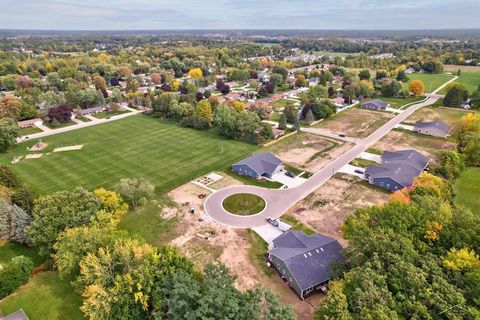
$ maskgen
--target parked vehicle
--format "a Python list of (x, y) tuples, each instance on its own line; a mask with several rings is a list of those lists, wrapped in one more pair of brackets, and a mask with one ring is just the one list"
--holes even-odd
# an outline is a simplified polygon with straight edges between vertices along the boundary
[(285, 175), (287, 175), (288, 177), (295, 178), (295, 175), (292, 173), (288, 171), (287, 172), (286, 170)]
[(364, 174), (364, 171), (359, 169), (355, 169), (354, 172), (360, 174)]
[(345, 138), (346, 137), (345, 134), (339, 134), (339, 137)]
[(278, 227), (279, 225), (278, 221), (270, 217), (266, 217), (268, 218), (266, 219), (268, 223), (269, 223), (275, 227)]

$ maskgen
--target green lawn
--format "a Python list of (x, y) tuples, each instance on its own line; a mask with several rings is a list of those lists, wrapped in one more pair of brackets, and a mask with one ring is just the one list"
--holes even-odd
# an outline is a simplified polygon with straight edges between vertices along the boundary
[(21, 255), (23, 255), (31, 259), (35, 266), (39, 265), (45, 260), (39, 256), (36, 248), (13, 242), (9, 242), (7, 243), (0, 243), (0, 264), (4, 264), (8, 262), (12, 258)]
[(248, 239), (250, 246), (248, 253), (249, 258), (251, 262), (267, 276), (269, 277), (276, 274), (275, 273), (274, 269), (267, 267), (266, 262), (265, 255), (268, 251), (268, 244), (256, 233), (252, 229), (248, 229)]
[(25, 128), (21, 128), (19, 131), (19, 136), (24, 136), (33, 134), (41, 132), (43, 132), (40, 128), (34, 127), (29, 127)]
[(281, 99), (274, 101), (272, 104), (272, 106), (280, 108), (282, 108), (290, 104), (294, 104), (296, 102), (286, 99)]
[[(459, 83), (464, 85), (470, 93), (472, 93), (477, 90), (480, 84), (480, 72), (462, 72), (458, 79), (453, 82), (455, 83)], [(441, 92), (439, 93), (446, 94), (445, 90), (441, 90)]]
[(405, 83), (404, 82), (404, 87), (407, 88), (410, 81), (417, 79), (422, 81), (425, 85), (426, 91), (428, 93), (433, 91), (439, 87), (443, 84), (448, 81), (454, 77), (453, 75), (445, 74), (438, 74), (418, 73), (414, 73), (412, 74), (408, 74), (409, 81)]
[(260, 197), (256, 195), (248, 193), (238, 193), (225, 198), (222, 204), (225, 210), (233, 214), (238, 215), (251, 215), (256, 214), (262, 211), (265, 207), (265, 201)]
[(70, 284), (71, 279), (60, 279), (57, 272), (42, 272), (32, 277), (27, 284), (16, 290), (15, 293), (0, 301), (0, 310), (6, 315), (14, 312), (22, 308), (30, 320), (77, 320), (85, 319), (79, 308), (81, 304), (81, 296), (75, 293)]
[(463, 172), (457, 180), (454, 188), (456, 196), (455, 197), (455, 203), (466, 207), (471, 209), (475, 214), (480, 215), (480, 196), (479, 198), (480, 190), (480, 168), (470, 168)]
[(48, 121), (44, 123), (45, 126), (52, 129), (56, 129), (71, 126), (77, 124), (76, 122), (70, 120), (66, 122), (61, 122), (56, 126), (52, 126), (51, 122), (48, 122)]
[(425, 99), (424, 95), (419, 97), (397, 98), (389, 97), (383, 97), (379, 98), (390, 103), (390, 107), (392, 108), (399, 109), (408, 104), (419, 101), (423, 100)]
[(160, 216), (160, 213), (163, 207), (172, 207), (176, 204), (170, 199), (163, 194), (155, 199), (148, 202), (145, 206), (137, 208), (136, 210), (130, 210), (129, 213), (122, 218), (119, 228), (126, 230), (131, 236), (139, 236), (149, 243), (158, 247), (164, 246), (171, 240), (178, 236), (175, 226), (178, 221), (176, 217), (165, 219)]
[(91, 119), (85, 116), (76, 116), (76, 120), (77, 119), (83, 122), (88, 122), (92, 121)]
[(257, 180), (248, 176), (246, 176), (240, 175), (232, 171), (231, 170), (231, 166), (230, 166), (226, 169), (222, 170), (222, 172), (230, 176), (235, 179), (240, 181), (244, 183), (244, 184), (257, 186), (267, 188), (272, 188), (277, 189), (283, 185), (279, 182), (275, 181), (263, 180)]
[(365, 159), (357, 158), (350, 162), (351, 165), (365, 168), (369, 166), (373, 166), (378, 165), (378, 163), (374, 161)]
[(9, 164), (14, 155), (24, 155), (27, 147), (30, 147), (38, 141), (31, 141), (16, 145), (13, 150), (0, 156), (0, 163), (10, 166), (15, 173), (41, 195), (60, 190), (70, 190), (77, 186), (83, 186), (89, 189), (101, 187), (112, 188), (121, 178), (132, 177), (144, 177), (154, 183), (159, 192), (169, 190), (205, 173), (231, 164), (255, 151), (259, 147), (242, 142), (224, 139), (213, 132), (200, 131), (181, 127), (171, 122), (160, 120), (143, 115), (137, 115), (120, 120), (51, 136), (41, 139), (50, 145), (42, 152), (47, 153), (57, 146), (84, 144), (82, 150), (54, 153), (35, 159), (25, 159), (15, 165)]
[(104, 119), (105, 118), (130, 112), (129, 110), (123, 110), (125, 111), (111, 112), (99, 112), (95, 114), (93, 114), (93, 117), (100, 119)]
[(288, 224), (292, 226), (292, 229), (297, 230), (303, 231), (304, 233), (308, 235), (312, 235), (316, 233), (315, 231), (310, 228), (306, 226), (294, 217), (290, 215), (286, 214), (288, 215), (284, 215), (279, 219), (281, 220)]

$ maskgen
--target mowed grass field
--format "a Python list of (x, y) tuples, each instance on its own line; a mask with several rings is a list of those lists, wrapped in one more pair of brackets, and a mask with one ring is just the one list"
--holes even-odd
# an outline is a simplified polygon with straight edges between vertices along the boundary
[(47, 272), (42, 272), (31, 277), (28, 283), (15, 291), (15, 293), (0, 301), (0, 310), (6, 315), (14, 312), (22, 308), (30, 320), (80, 320), (85, 318), (79, 308), (82, 302), (81, 296), (75, 293), (70, 283), (71, 279), (60, 279), (58, 272), (49, 271)]
[(480, 168), (470, 168), (463, 172), (457, 180), (454, 187), (455, 193), (455, 203), (458, 205), (462, 205), (472, 210), (474, 214), (480, 215), (480, 196), (479, 198), (480, 190)]
[[(460, 76), (457, 77), (459, 78), (453, 82), (462, 84), (466, 87), (470, 94), (477, 90), (480, 84), (480, 72), (461, 72)], [(442, 89), (440, 93), (444, 94), (446, 93), (444, 89)]]
[(403, 84), (405, 88), (408, 88), (409, 83), (413, 80), (422, 80), (425, 85), (425, 91), (428, 93), (432, 92), (446, 82), (452, 79), (455, 76), (448, 74), (438, 74), (418, 73), (414, 73), (412, 74), (408, 74), (407, 76), (409, 80)]
[[(62, 190), (70, 190), (80, 185), (90, 189), (101, 187), (112, 188), (121, 178), (134, 177), (143, 177), (154, 183), (159, 193), (173, 188), (212, 170), (224, 167), (255, 151), (258, 147), (246, 143), (223, 139), (215, 133), (195, 130), (181, 127), (173, 123), (141, 115), (137, 115), (120, 120), (47, 137), (41, 140), (49, 144), (48, 148), (39, 152), (45, 154), (39, 159), (24, 159), (12, 166), (11, 161), (14, 155), (25, 155), (27, 147), (34, 145), (38, 141), (32, 141), (16, 145), (13, 150), (0, 156), (0, 163), (6, 164), (40, 195)], [(46, 154), (58, 146), (80, 145), (84, 145), (82, 150)]]

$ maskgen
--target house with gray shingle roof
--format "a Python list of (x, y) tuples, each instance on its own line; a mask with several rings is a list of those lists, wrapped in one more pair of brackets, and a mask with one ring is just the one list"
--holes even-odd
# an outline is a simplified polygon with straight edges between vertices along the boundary
[(382, 100), (376, 99), (374, 100), (370, 100), (363, 103), (362, 103), (361, 107), (362, 109), (375, 110), (386, 110), (390, 105), (391, 104), (387, 102)]
[(430, 160), (420, 153), (414, 150), (403, 150), (395, 152), (385, 151), (381, 158), (382, 165), (378, 166), (368, 166), (364, 174), (369, 183), (393, 192), (412, 185), (415, 178), (423, 172), (428, 165)]
[(232, 170), (242, 175), (249, 176), (256, 179), (259, 179), (263, 177), (272, 178), (273, 175), (283, 169), (283, 165), (280, 159), (279, 159), (270, 152), (262, 153), (255, 154), (236, 163), (232, 166)]
[(13, 313), (12, 313), (9, 315), (4, 317), (0, 316), (0, 320), (29, 320), (29, 319), (25, 313), (24, 313), (23, 309), (21, 309), (17, 311)]
[(448, 135), (451, 129), (451, 127), (447, 124), (441, 121), (426, 121), (428, 122), (417, 121), (414, 126), (414, 131), (418, 133), (432, 136), (436, 137), (447, 138)]
[(296, 293), (302, 299), (321, 288), (324, 284), (332, 278), (333, 270), (336, 263), (343, 263), (344, 259), (342, 252), (342, 248), (338, 241), (318, 234), (310, 235), (306, 235), (303, 231), (293, 230), (290, 229), (273, 240), (273, 247), (268, 253), (268, 259), (271, 265)]

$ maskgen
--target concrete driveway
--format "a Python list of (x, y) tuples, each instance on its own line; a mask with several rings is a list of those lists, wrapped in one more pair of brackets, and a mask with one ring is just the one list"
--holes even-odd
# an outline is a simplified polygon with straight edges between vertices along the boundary
[[(348, 164), (347, 164), (338, 171), (341, 173), (345, 173), (347, 174), (356, 176), (361, 179), (365, 179), (364, 174), (359, 172), (363, 172), (366, 170), (366, 169), (362, 167), (355, 166)], [(357, 170), (358, 172), (356, 172)]]
[(367, 152), (363, 152), (357, 157), (359, 158), (376, 162), (380, 164), (381, 164), (381, 155), (379, 155)]
[(272, 176), (272, 180), (276, 181), (281, 183), (289, 188), (296, 187), (300, 185), (306, 181), (307, 179), (300, 177), (296, 176), (292, 178), (287, 175), (286, 175), (285, 171), (281, 171), (276, 173)]
[(396, 128), (405, 130), (414, 131), (414, 126), (411, 125), (399, 124), (396, 127)]

